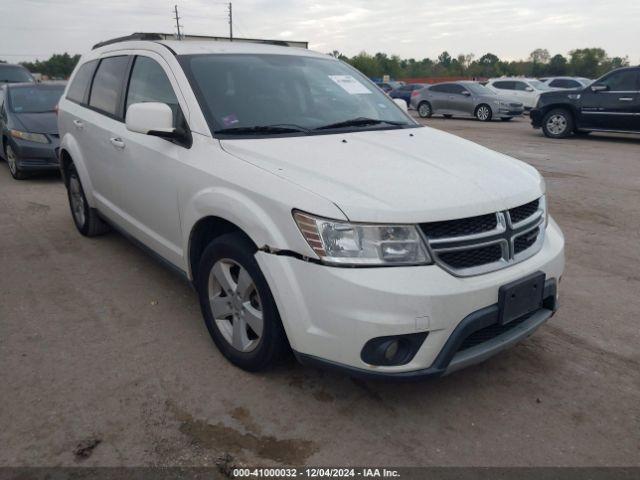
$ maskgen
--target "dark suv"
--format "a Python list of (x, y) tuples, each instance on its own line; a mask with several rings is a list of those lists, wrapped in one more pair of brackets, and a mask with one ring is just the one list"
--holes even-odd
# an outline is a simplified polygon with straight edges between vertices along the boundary
[(547, 92), (540, 95), (536, 108), (531, 111), (531, 122), (534, 128), (541, 128), (548, 138), (564, 138), (574, 133), (585, 133), (593, 131), (628, 133), (640, 133), (640, 67), (631, 67), (618, 69), (608, 73), (587, 87), (579, 89)]

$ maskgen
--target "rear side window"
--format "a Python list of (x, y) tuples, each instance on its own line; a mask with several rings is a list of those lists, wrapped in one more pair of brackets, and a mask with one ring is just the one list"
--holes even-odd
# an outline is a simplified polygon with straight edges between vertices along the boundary
[(86, 97), (93, 74), (99, 61), (95, 60), (83, 64), (79, 69), (69, 87), (66, 98), (77, 103), (86, 103)]
[(509, 90), (513, 90), (515, 89), (515, 85), (513, 81), (497, 81), (492, 84), (492, 86), (498, 89)]
[(448, 91), (447, 86), (448, 88), (448, 84), (438, 84), (440, 85), (435, 85), (431, 87), (430, 86), (430, 90), (436, 92), (445, 93)]
[(119, 104), (122, 92), (122, 87), (126, 69), (128, 65), (129, 57), (125, 56), (119, 56), (115, 57), (109, 57), (102, 60), (96, 72), (90, 94), (89, 106), (105, 113), (115, 116), (119, 113)]

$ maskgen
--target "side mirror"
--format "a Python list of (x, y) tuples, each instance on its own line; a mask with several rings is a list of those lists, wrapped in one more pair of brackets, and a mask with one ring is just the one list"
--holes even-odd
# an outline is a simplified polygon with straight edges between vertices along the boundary
[(535, 90), (531, 87), (526, 87), (526, 89), (524, 89), (528, 92), (532, 92)]
[(126, 126), (129, 131), (171, 139), (176, 138), (176, 130), (173, 123), (173, 113), (170, 107), (166, 103), (152, 102), (138, 103), (130, 105), (126, 113)]
[(408, 110), (407, 104), (404, 100), (399, 98), (396, 98), (392, 100), (405, 112), (409, 111)]
[(606, 85), (600, 84), (595, 84), (590, 87), (593, 92), (607, 91), (610, 88)]
[(471, 94), (469, 91), (465, 90), (461, 92), (461, 94), (468, 97), (472, 95)]

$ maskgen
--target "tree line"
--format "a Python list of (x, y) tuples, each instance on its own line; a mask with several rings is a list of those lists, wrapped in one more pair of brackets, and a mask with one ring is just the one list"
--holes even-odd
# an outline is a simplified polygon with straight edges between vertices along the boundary
[[(80, 59), (81, 55), (70, 55), (66, 52), (62, 54), (54, 54), (47, 60), (42, 61), (38, 60), (34, 62), (21, 62), (20, 64), (26, 67), (31, 73), (39, 73), (48, 76), (49, 78), (64, 79), (68, 78)], [(7, 62), (0, 60), (2, 64)]]
[(547, 49), (535, 49), (526, 60), (506, 61), (491, 53), (487, 53), (476, 59), (474, 54), (460, 54), (454, 57), (444, 50), (436, 59), (425, 58), (418, 60), (413, 58), (403, 59), (396, 55), (389, 56), (384, 53), (377, 53), (373, 55), (363, 52), (349, 58), (336, 50), (330, 54), (350, 64), (369, 77), (377, 78), (387, 74), (393, 79), (431, 77), (475, 77), (524, 76), (531, 77), (554, 76), (572, 76), (596, 78), (610, 70), (629, 65), (628, 57), (609, 57), (603, 48), (584, 48), (570, 51), (567, 57), (561, 54), (551, 55)]
[[(526, 60), (506, 61), (491, 53), (487, 53), (476, 59), (474, 54), (461, 54), (453, 57), (447, 51), (443, 52), (435, 59), (425, 58), (418, 60), (413, 58), (403, 59), (396, 55), (388, 55), (380, 52), (373, 55), (363, 52), (349, 58), (336, 50), (330, 54), (350, 64), (368, 76), (374, 78), (388, 75), (393, 78), (450, 77), (469, 77), (528, 76), (532, 77), (569, 75), (591, 78), (596, 78), (612, 69), (630, 65), (627, 57), (609, 57), (604, 49), (598, 48), (573, 49), (566, 57), (560, 54), (551, 55), (547, 49), (535, 49)], [(47, 60), (20, 63), (32, 72), (42, 74), (52, 78), (68, 78), (81, 56), (65, 54), (55, 54)]]

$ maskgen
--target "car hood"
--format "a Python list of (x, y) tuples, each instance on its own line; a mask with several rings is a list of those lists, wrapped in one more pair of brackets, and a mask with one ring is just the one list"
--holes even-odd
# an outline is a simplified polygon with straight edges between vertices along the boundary
[(429, 128), (419, 128), (280, 138), (221, 140), (222, 146), (228, 153), (256, 165), (330, 200), (352, 221), (377, 222), (415, 223), (468, 217), (511, 208), (529, 202), (544, 193), (544, 180), (534, 168), (516, 160), (450, 134)]
[(13, 117), (19, 122), (26, 131), (35, 133), (54, 134), (58, 134), (57, 117), (55, 112), (47, 112), (43, 113), (12, 113)]

